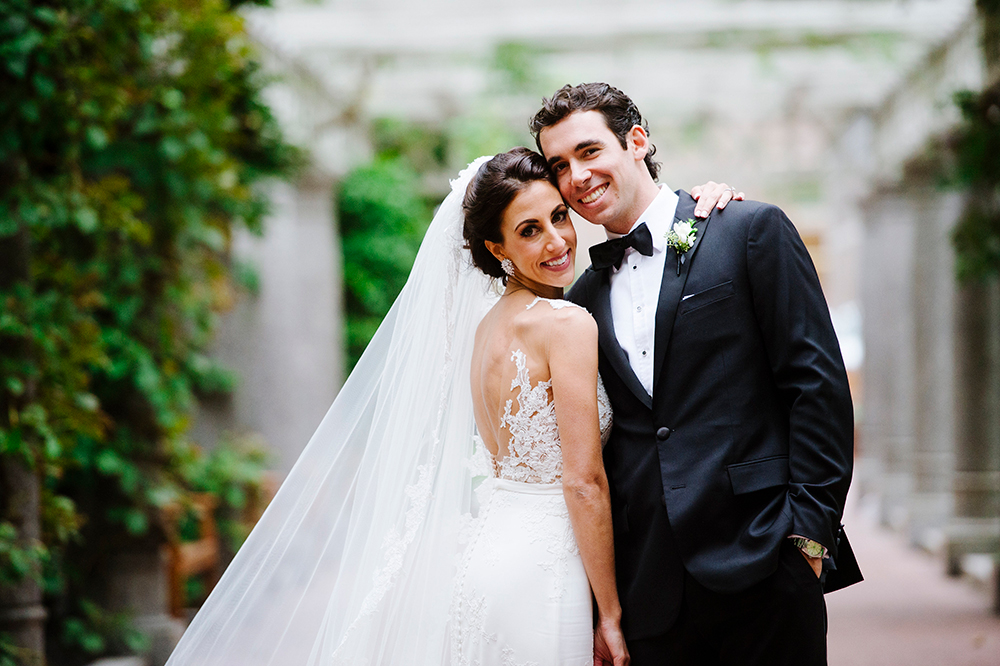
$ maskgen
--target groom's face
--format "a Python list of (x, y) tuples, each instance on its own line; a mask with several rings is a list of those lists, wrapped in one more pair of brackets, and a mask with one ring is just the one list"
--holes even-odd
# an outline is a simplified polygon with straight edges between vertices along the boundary
[(573, 112), (555, 125), (540, 130), (539, 141), (544, 155), (557, 179), (559, 190), (565, 201), (585, 219), (617, 233), (626, 233), (649, 203), (639, 198), (644, 178), (650, 180), (644, 162), (647, 146), (641, 128), (633, 128), (623, 149), (615, 134), (608, 128), (604, 116), (598, 111)]

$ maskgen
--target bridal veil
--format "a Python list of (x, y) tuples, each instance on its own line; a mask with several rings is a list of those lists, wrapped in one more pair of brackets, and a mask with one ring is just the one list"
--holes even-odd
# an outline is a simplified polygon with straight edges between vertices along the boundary
[(486, 158), (479, 158), (459, 175), (428, 229), (406, 285), (281, 488), (174, 651), (167, 666), (382, 664), (442, 664), (448, 611), (464, 520), (468, 520), (472, 497), (468, 463), (473, 453), (474, 420), (469, 382), (471, 353), (476, 326), (497, 298), (489, 278), (474, 268), (462, 241), (462, 201), (467, 184)]

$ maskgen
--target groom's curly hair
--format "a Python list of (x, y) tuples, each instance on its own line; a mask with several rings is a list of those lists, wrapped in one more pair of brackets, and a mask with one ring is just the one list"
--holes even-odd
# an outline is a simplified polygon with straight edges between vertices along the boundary
[[(632, 127), (639, 125), (649, 135), (648, 125), (631, 99), (621, 91), (606, 83), (595, 82), (579, 84), (575, 86), (565, 85), (549, 98), (543, 98), (542, 107), (530, 121), (529, 128), (541, 152), (540, 133), (544, 128), (555, 125), (574, 112), (596, 110), (604, 116), (607, 126), (618, 139), (623, 149), (627, 147), (627, 136)], [(660, 163), (652, 160), (657, 148), (651, 143), (644, 160), (650, 174), (655, 181), (658, 177)]]
[(468, 185), (463, 202), (464, 219), (463, 235), (475, 266), (489, 276), (500, 279), (506, 284), (506, 276), (498, 259), (487, 249), (485, 242), (503, 243), (501, 228), (503, 214), (514, 198), (534, 181), (551, 181), (551, 175), (543, 156), (528, 148), (518, 147), (506, 152), (498, 154), (481, 166)]

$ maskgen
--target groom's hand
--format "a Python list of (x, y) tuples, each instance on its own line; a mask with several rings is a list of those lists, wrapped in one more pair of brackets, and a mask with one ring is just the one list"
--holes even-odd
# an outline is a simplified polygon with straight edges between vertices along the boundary
[(722, 211), (731, 200), (744, 200), (745, 196), (743, 192), (738, 192), (733, 188), (724, 183), (717, 183), (710, 181), (702, 185), (691, 188), (690, 195), (698, 202), (694, 214), (696, 218), (707, 218), (713, 206)]
[(817, 577), (821, 577), (823, 562), (823, 558), (819, 557), (815, 558), (808, 555), (804, 552), (800, 550), (800, 552), (810, 565)]
[(609, 620), (599, 620), (594, 637), (594, 666), (604, 666), (608, 665), (619, 666), (629, 666), (630, 660), (619, 623)]

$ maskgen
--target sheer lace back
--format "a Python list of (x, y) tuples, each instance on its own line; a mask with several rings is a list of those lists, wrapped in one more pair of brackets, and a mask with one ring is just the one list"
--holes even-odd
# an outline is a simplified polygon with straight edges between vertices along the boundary
[[(552, 380), (541, 381), (532, 387), (528, 369), (528, 359), (520, 348), (511, 353), (511, 361), (515, 364), (516, 374), (511, 383), (511, 392), (517, 392), (514, 397), (506, 401), (499, 428), (508, 430), (510, 436), (507, 453), (502, 458), (493, 460), (494, 475), (499, 478), (528, 483), (555, 483), (562, 479), (562, 454), (554, 403), (551, 393)], [(606, 442), (611, 429), (612, 414), (609, 399), (599, 376), (596, 389), (602, 444)], [(527, 306), (528, 310), (542, 300), (555, 309), (569, 306), (580, 307), (570, 302), (537, 297)]]

